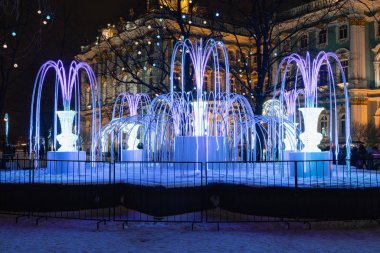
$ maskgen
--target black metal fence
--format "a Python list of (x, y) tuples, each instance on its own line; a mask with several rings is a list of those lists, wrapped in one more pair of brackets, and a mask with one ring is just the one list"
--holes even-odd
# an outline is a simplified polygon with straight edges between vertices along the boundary
[(115, 221), (131, 222), (132, 221), (150, 221), (154, 222), (158, 221), (173, 222), (202, 222), (202, 191), (204, 186), (202, 169), (202, 163), (190, 162), (123, 162), (112, 164), (115, 184), (115, 191), (120, 198), (120, 201), (114, 209), (113, 217)]
[[(314, 192), (307, 192), (312, 189), (320, 189), (324, 195), (327, 190), (333, 189), (336, 196), (350, 190), (360, 190), (360, 194), (369, 194), (374, 198), (380, 199), (377, 190), (380, 185), (380, 172), (376, 166), (380, 160), (372, 159), (365, 162), (367, 168), (358, 168), (349, 161), (343, 164), (334, 163), (334, 161), (284, 161), (262, 162), (210, 162), (206, 163), (186, 162), (123, 162), (113, 163), (109, 162), (36, 160), (20, 159), (1, 159), (0, 164), (0, 212), (22, 216), (31, 216), (39, 218), (49, 217), (103, 221), (113, 221), (133, 222), (138, 221), (161, 222), (275, 222), (293, 219), (292, 212), (299, 218), (299, 210), (310, 213), (306, 218), (315, 215), (306, 208), (317, 204), (324, 205), (323, 201), (307, 204), (306, 193), (312, 200)], [(354, 214), (353, 218), (361, 218), (361, 211), (366, 218), (366, 208), (380, 207), (380, 203), (375, 202)], [(329, 217), (317, 214), (315, 219), (330, 219)], [(345, 204), (339, 200), (331, 210)], [(279, 204), (271, 209), (271, 200)], [(261, 207), (257, 203), (265, 203)]]

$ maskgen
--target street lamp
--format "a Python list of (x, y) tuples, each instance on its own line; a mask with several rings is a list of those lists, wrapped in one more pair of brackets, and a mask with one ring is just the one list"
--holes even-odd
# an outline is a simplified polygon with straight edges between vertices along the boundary
[(9, 120), (8, 113), (5, 113), (4, 119), (5, 125), (5, 139), (7, 145), (8, 143), (8, 128)]

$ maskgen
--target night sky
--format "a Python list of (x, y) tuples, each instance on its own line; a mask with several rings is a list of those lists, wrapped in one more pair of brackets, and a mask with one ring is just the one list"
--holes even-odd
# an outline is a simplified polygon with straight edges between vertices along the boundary
[[(94, 42), (99, 33), (99, 28), (106, 26), (109, 23), (116, 23), (120, 17), (127, 17), (130, 9), (133, 8), (136, 14), (145, 8), (145, 1), (140, 1), (106, 0), (108, 1), (97, 0), (93, 1), (89, 0), (57, 0), (51, 2), (51, 9), (53, 16), (53, 20), (48, 30), (43, 33), (41, 44), (41, 49), (29, 55), (18, 64), (27, 65), (27, 68), (18, 68), (15, 80), (8, 91), (6, 101), (4, 113), (8, 112), (10, 120), (9, 141), (13, 145), (21, 137), (27, 138), (29, 129), (30, 103), (35, 78), (39, 68), (42, 64), (48, 60), (56, 60), (60, 59), (64, 60), (65, 65), (68, 65), (80, 51), (80, 46), (89, 44)], [(52, 97), (52, 90), (45, 87), (43, 97)], [(0, 137), (4, 135), (4, 125), (0, 123)], [(45, 106), (45, 115), (51, 111), (52, 106)], [(36, 6), (36, 11), (38, 10), (38, 6)]]

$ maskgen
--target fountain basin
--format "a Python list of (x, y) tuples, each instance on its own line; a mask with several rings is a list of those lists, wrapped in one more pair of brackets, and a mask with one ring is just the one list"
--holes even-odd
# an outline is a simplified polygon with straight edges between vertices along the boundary
[(227, 141), (226, 137), (220, 136), (175, 136), (174, 151), (174, 161), (187, 162), (199, 162), (206, 163), (204, 162), (223, 161), (227, 160), (228, 151), (227, 153), (226, 143)]
[(324, 152), (289, 152), (288, 155), (290, 166), (290, 176), (294, 177), (297, 170), (297, 178), (314, 177), (324, 177), (329, 176), (331, 166), (330, 162), (330, 151)]
[(121, 152), (121, 161), (143, 161), (143, 150), (134, 150), (122, 149)]
[(51, 172), (53, 174), (72, 173), (82, 175), (80, 174), (85, 174), (86, 151), (63, 151), (65, 152), (57, 151), (47, 151), (47, 167)]

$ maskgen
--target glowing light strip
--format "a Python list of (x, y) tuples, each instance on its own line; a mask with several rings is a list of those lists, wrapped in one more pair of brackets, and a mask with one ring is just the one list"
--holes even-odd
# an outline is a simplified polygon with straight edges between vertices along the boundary
[[(76, 116), (74, 119), (74, 123), (76, 127), (76, 135), (80, 135), (80, 89), (79, 72), (83, 70), (88, 78), (91, 92), (92, 113), (91, 136), (91, 144), (93, 148), (95, 138), (101, 126), (101, 118), (100, 93), (97, 84), (96, 77), (92, 69), (87, 63), (83, 62), (78, 63), (74, 61), (70, 64), (69, 70), (66, 74), (62, 61), (48, 61), (42, 65), (37, 74), (35, 81), (32, 95), (31, 108), (29, 139), (30, 144), (29, 153), (31, 158), (32, 151), (35, 151), (35, 156), (39, 158), (40, 138), (40, 117), (42, 90), (48, 70), (53, 70), (56, 76), (55, 79), (54, 106), (54, 120), (53, 139), (54, 150), (56, 150), (57, 128), (58, 94), (60, 90), (62, 101), (62, 106), (64, 111), (70, 111), (71, 107), (71, 102), (74, 102), (74, 111), (76, 112)], [(74, 101), (72, 101), (73, 95), (74, 97)], [(93, 154), (92, 158), (95, 158)]]
[[(343, 81), (343, 85), (345, 101), (345, 108), (346, 148), (347, 157), (349, 160), (350, 154), (350, 145), (351, 141), (350, 126), (350, 119), (349, 98), (345, 75), (338, 56), (334, 53), (321, 51), (317, 55), (312, 62), (309, 52), (306, 53), (306, 57), (302, 58), (299, 54), (294, 53), (286, 57), (280, 62), (275, 80), (274, 87), (274, 99), (279, 94), (281, 102), (284, 97), (287, 106), (288, 112), (295, 113), (295, 102), (297, 97), (296, 94), (303, 94), (304, 100), (304, 107), (309, 108), (313, 108), (317, 106), (318, 102), (318, 78), (322, 65), (326, 65), (328, 74), (329, 109), (330, 114), (330, 132), (329, 136), (330, 140), (330, 145), (336, 147), (335, 154), (337, 156), (339, 151), (338, 132), (336, 128), (338, 125), (337, 109), (336, 90), (332, 65), (329, 60), (331, 59), (336, 62), (341, 74)], [(302, 82), (304, 86), (302, 91), (297, 89), (299, 88), (297, 78), (294, 85), (294, 89), (288, 93), (289, 87), (286, 87), (286, 72), (294, 66), (296, 67), (296, 75), (300, 74)], [(277, 86), (280, 80), (280, 87)], [(334, 130), (332, 126), (335, 126)]]

